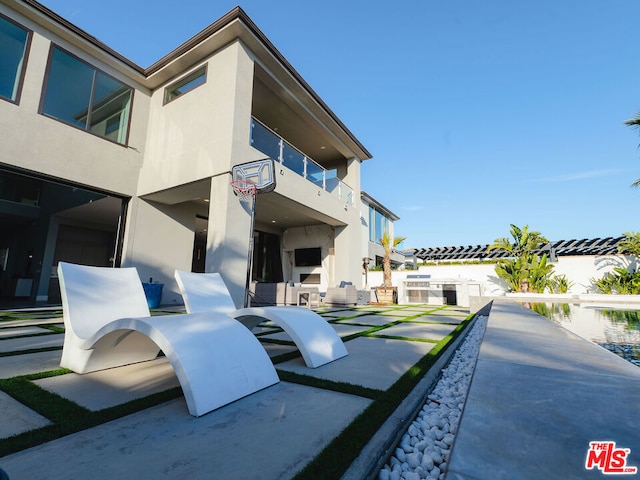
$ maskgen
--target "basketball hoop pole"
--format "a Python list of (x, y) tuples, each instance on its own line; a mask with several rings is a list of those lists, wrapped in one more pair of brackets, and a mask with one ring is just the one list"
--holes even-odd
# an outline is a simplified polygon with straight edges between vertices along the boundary
[(244, 308), (249, 307), (249, 295), (253, 264), (254, 238), (254, 232), (256, 197), (257, 193), (265, 193), (273, 191), (276, 186), (274, 161), (268, 157), (264, 159), (253, 161), (233, 166), (232, 171), (232, 180), (231, 185), (234, 191), (242, 203), (249, 206), (250, 210), (250, 224), (246, 281), (244, 299)]
[(249, 307), (249, 294), (253, 261), (254, 237), (255, 210), (257, 189), (254, 183), (243, 180), (235, 180), (231, 182), (231, 186), (234, 192), (239, 198), (241, 203), (246, 205), (249, 207), (250, 219), (249, 240), (247, 257), (247, 268), (245, 284), (244, 301), (244, 308)]
[(249, 243), (248, 249), (247, 268), (245, 287), (244, 298), (244, 308), (249, 308), (249, 295), (252, 271), (253, 260), (254, 242), (254, 233), (255, 213), (256, 195), (254, 194), (251, 199), (250, 216)]

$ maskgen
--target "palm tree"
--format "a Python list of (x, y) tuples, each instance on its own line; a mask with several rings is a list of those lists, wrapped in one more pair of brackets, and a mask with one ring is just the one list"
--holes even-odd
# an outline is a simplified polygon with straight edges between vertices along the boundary
[(384, 287), (392, 287), (391, 274), (391, 262), (390, 255), (400, 243), (404, 241), (407, 237), (395, 237), (392, 239), (388, 231), (384, 230), (382, 238), (378, 239), (384, 250), (383, 265), (383, 269)]
[[(627, 253), (637, 258), (640, 258), (640, 233), (634, 232), (626, 232), (623, 234), (625, 238), (621, 240), (618, 246), (618, 253)], [(640, 179), (636, 182), (636, 183), (640, 182)]]
[(544, 246), (549, 241), (537, 231), (530, 231), (527, 224), (522, 229), (511, 223), (511, 234), (513, 239), (513, 243), (506, 237), (496, 239), (493, 244), (488, 247), (487, 254), (493, 250), (503, 250), (509, 253), (516, 258), (522, 257)]
[(536, 252), (549, 241), (537, 231), (529, 231), (527, 224), (521, 229), (515, 225), (511, 224), (511, 234), (513, 241), (505, 237), (496, 239), (493, 244), (488, 247), (487, 254), (496, 249), (507, 252), (510, 258), (499, 261), (496, 267), (496, 274), (505, 281), (513, 291), (527, 293), (530, 285), (534, 291), (539, 292), (543, 291), (552, 272), (553, 266), (547, 264), (546, 253), (540, 258)]
[[(635, 117), (629, 120), (625, 121), (625, 125), (630, 126), (632, 127), (640, 130), (640, 111)], [(636, 187), (640, 186), (640, 178), (639, 178), (630, 186), (635, 187)]]

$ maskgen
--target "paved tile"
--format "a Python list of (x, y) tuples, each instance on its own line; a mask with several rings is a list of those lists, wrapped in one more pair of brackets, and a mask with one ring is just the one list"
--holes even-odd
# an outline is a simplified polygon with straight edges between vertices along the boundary
[(453, 316), (430, 313), (411, 320), (413, 321), (420, 322), (430, 322), (449, 323), (458, 325), (466, 320), (466, 317), (458, 316)]
[(417, 315), (423, 314), (426, 312), (416, 311), (407, 310), (401, 309), (397, 309), (399, 310), (396, 310), (384, 312), (385, 314), (386, 315), (398, 317), (409, 317)]
[(386, 315), (365, 315), (357, 317), (341, 320), (335, 323), (346, 323), (364, 325), (376, 326), (380, 326), (400, 320), (400, 318)]
[[(345, 325), (337, 322), (333, 322), (329, 324), (338, 334), (338, 335), (342, 337), (368, 330), (371, 327), (365, 326), (349, 325)], [(259, 339), (275, 340), (282, 341), (286, 341), (293, 342), (292, 338), (284, 331), (278, 331), (278, 332), (271, 334), (260, 335)]]
[(84, 374), (71, 373), (39, 380), (33, 382), (45, 389), (59, 395), (93, 411), (117, 405), (155, 393), (161, 392), (180, 385), (168, 359), (161, 357), (155, 360)]
[(335, 323), (330, 324), (335, 330), (339, 336), (343, 337), (351, 335), (365, 331), (372, 327), (366, 326), (361, 326), (345, 324)]
[(290, 479), (371, 403), (368, 399), (321, 389), (282, 382), (198, 418), (189, 416), (184, 399), (178, 399), (58, 440), (2, 458), (2, 467), (12, 479), (47, 480), (52, 479), (125, 478), (216, 479), (235, 480)]
[(62, 328), (64, 324), (61, 317), (58, 318), (46, 318), (41, 319), (33, 318), (28, 318), (12, 320), (2, 321), (0, 317), (0, 327), (18, 327), (40, 325), (60, 325)]
[(32, 349), (54, 347), (63, 346), (64, 334), (50, 334), (52, 335), (47, 335), (32, 337), (25, 337), (12, 339), (0, 340), (0, 352), (12, 352)]
[[(0, 438), (5, 438), (38, 428), (51, 424), (49, 420), (23, 405), (5, 393), (0, 390), (0, 410), (2, 413), (2, 421), (0, 421)], [(3, 463), (0, 460), (0, 465)]]
[(30, 374), (53, 370), (60, 368), (61, 350), (50, 351), (0, 357), (0, 378), (9, 378), (17, 376)]
[(396, 325), (374, 333), (373, 335), (395, 336), (400, 337), (415, 338), (427, 340), (433, 340), (437, 341), (441, 340), (452, 332), (457, 327), (454, 325), (422, 323), (414, 323), (409, 322), (397, 325)]
[(434, 347), (433, 343), (404, 341), (389, 339), (364, 337), (351, 340), (345, 344), (350, 355), (315, 369), (307, 368), (302, 357), (278, 364), (276, 368), (297, 373), (330, 380), (349, 383), (375, 389), (386, 390), (412, 366)]
[(16, 337), (20, 336), (47, 333), (52, 333), (46, 329), (33, 326), (2, 328), (2, 325), (0, 325), (0, 339), (11, 337)]

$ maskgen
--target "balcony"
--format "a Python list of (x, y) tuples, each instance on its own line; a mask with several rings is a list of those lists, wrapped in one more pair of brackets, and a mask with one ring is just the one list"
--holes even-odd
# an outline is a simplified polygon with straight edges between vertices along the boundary
[(258, 120), (252, 116), (251, 135), (251, 145), (255, 148), (280, 164), (286, 167), (347, 204), (354, 207), (354, 190), (338, 178), (336, 170), (327, 170), (298, 150)]

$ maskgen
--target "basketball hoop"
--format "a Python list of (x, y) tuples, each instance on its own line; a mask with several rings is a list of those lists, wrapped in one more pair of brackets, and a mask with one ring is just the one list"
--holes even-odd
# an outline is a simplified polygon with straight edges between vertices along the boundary
[(232, 188), (236, 196), (238, 196), (241, 202), (246, 203), (252, 205), (254, 199), (257, 193), (257, 189), (255, 183), (245, 180), (237, 179), (230, 182)]
[(253, 161), (233, 166), (231, 173), (233, 179), (230, 184), (236, 196), (237, 196), (250, 217), (250, 222), (247, 257), (247, 269), (244, 299), (244, 307), (249, 307), (249, 292), (250, 288), (253, 263), (254, 237), (255, 210), (256, 204), (256, 195), (259, 193), (265, 193), (273, 191), (276, 186), (274, 161), (268, 157), (264, 159)]
[(246, 309), (249, 305), (249, 293), (251, 278), (253, 259), (254, 237), (255, 207), (257, 188), (256, 184), (245, 179), (234, 179), (230, 184), (235, 194), (248, 210), (250, 216), (249, 243), (247, 263), (247, 271), (244, 298), (244, 306)]

